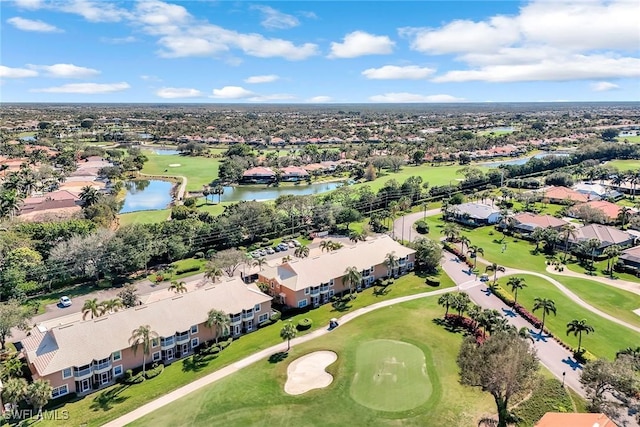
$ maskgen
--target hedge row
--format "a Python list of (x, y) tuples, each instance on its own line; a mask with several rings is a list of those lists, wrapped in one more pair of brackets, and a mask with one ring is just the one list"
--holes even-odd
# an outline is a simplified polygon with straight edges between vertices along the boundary
[(445, 321), (454, 326), (462, 327), (475, 337), (476, 343), (481, 344), (485, 342), (485, 336), (482, 330), (478, 328), (477, 323), (473, 319), (455, 314), (447, 314), (445, 317)]

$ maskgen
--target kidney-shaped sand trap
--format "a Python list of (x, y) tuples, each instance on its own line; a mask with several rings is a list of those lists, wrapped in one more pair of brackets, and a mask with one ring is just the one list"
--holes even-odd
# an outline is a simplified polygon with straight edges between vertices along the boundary
[(337, 360), (337, 354), (331, 351), (317, 351), (301, 357), (294, 361), (288, 366), (287, 373), (287, 380), (284, 387), (285, 392), (292, 395), (299, 395), (314, 389), (327, 387), (333, 380), (333, 376), (325, 371), (325, 368)]

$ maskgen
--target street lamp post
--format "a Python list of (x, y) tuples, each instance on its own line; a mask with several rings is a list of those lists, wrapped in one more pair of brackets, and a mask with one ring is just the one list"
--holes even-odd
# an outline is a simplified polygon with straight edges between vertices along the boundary
[(563, 371), (562, 374), (562, 385), (564, 388), (565, 382), (565, 380), (566, 372)]

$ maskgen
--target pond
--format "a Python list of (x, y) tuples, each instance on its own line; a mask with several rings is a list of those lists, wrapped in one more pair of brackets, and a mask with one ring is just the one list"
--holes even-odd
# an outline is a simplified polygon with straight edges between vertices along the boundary
[(488, 167), (492, 168), (496, 168), (502, 165), (522, 165), (529, 161), (532, 158), (541, 158), (546, 157), (551, 155), (560, 156), (568, 156), (570, 153), (562, 152), (546, 152), (544, 153), (540, 153), (533, 156), (526, 157), (509, 160), (482, 163), (482, 165)]
[(155, 180), (136, 180), (132, 181), (125, 181), (126, 194), (124, 204), (119, 214), (148, 210), (166, 209), (172, 201), (171, 191), (173, 183), (167, 181)]
[[(284, 195), (310, 195), (322, 193), (334, 190), (344, 185), (344, 182), (326, 182), (324, 183), (318, 183), (310, 184), (302, 183), (293, 186), (287, 185), (277, 187), (245, 186), (224, 187), (224, 193), (221, 197), (221, 201), (227, 201), (232, 202), (245, 200), (249, 201), (254, 200), (260, 201), (267, 200), (274, 200), (278, 197)], [(218, 201), (218, 196), (212, 194), (213, 200)]]
[(180, 153), (179, 151), (174, 149), (157, 148), (152, 150), (154, 154), (159, 155), (179, 155)]

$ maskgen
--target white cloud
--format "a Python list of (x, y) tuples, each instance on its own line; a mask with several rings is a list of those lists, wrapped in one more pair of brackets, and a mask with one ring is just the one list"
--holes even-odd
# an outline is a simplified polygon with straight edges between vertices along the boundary
[(380, 68), (371, 68), (363, 71), (362, 75), (369, 79), (380, 79), (384, 80), (395, 79), (405, 79), (414, 80), (423, 79), (434, 73), (435, 69), (425, 67), (421, 67), (413, 65), (409, 66), (402, 66), (386, 65)]
[(7, 22), (12, 25), (18, 29), (25, 31), (40, 32), (61, 32), (63, 31), (53, 25), (44, 22), (40, 20), (35, 20), (27, 19), (19, 17), (7, 18)]
[(629, 78), (640, 77), (640, 58), (617, 58), (601, 55), (572, 55), (565, 57), (556, 57), (545, 59), (535, 63), (488, 65), (472, 70), (454, 70), (434, 78), (432, 82), (458, 82), (477, 81), (500, 82), (537, 81), (562, 81), (609, 78)]
[(79, 15), (88, 21), (93, 22), (118, 22), (126, 18), (130, 17), (130, 13), (124, 9), (118, 8), (115, 4), (104, 1), (82, 0), (67, 0), (69, 1), (57, 3), (58, 2), (51, 3), (51, 8), (65, 12)]
[(162, 82), (162, 79), (154, 75), (139, 75), (140, 79), (147, 81), (156, 82)]
[(220, 89), (213, 89), (213, 98), (224, 99), (241, 99), (250, 98), (256, 96), (255, 93), (238, 86), (226, 86)]
[(5, 66), (0, 65), (0, 78), (19, 78), (34, 77), (38, 76), (38, 72), (34, 70), (21, 68), (12, 68)]
[(137, 3), (135, 12), (136, 14), (136, 20), (145, 25), (160, 26), (183, 24), (187, 22), (191, 17), (187, 10), (182, 6), (174, 4), (170, 4), (155, 0), (145, 0)]
[(324, 96), (320, 95), (322, 96), (316, 96), (308, 99), (307, 102), (312, 103), (327, 103), (332, 101), (332, 98), (329, 96)]
[(264, 102), (275, 101), (292, 100), (297, 98), (293, 95), (289, 94), (263, 94), (265, 95), (260, 95), (249, 98), (249, 101), (254, 102)]
[(380, 36), (374, 35), (361, 31), (355, 31), (344, 36), (342, 43), (334, 42), (331, 43), (331, 52), (328, 58), (353, 58), (366, 55), (379, 55), (392, 53), (395, 43), (387, 36)]
[(156, 91), (156, 95), (159, 97), (168, 99), (181, 98), (186, 98), (199, 97), (203, 94), (198, 90), (190, 88), (181, 88), (165, 87)]
[(256, 5), (251, 8), (257, 10), (258, 10), (262, 13), (263, 17), (261, 24), (264, 28), (271, 29), (286, 29), (295, 27), (301, 24), (295, 16), (286, 14), (268, 6)]
[(199, 56), (208, 56), (227, 51), (228, 47), (222, 43), (204, 38), (185, 36), (167, 36), (160, 39), (158, 43), (166, 49), (160, 51), (160, 56), (168, 58), (188, 57)]
[(28, 64), (27, 66), (32, 69), (45, 71), (48, 77), (59, 78), (85, 78), (94, 76), (100, 74), (100, 71), (95, 69), (77, 66), (73, 64), (62, 64), (46, 65), (36, 65)]
[(111, 44), (124, 44), (133, 43), (139, 41), (133, 36), (127, 36), (125, 37), (115, 37), (117, 38), (101, 37), (100, 40), (101, 42)]
[(125, 82), (120, 82), (118, 83), (103, 84), (95, 83), (82, 83), (66, 84), (61, 86), (29, 90), (32, 92), (59, 93), (82, 94), (103, 94), (123, 91), (129, 89), (130, 85)]
[(275, 75), (258, 75), (256, 76), (251, 76), (244, 80), (246, 82), (244, 83), (255, 84), (266, 83), (273, 82), (279, 79), (279, 76)]
[(427, 95), (416, 94), (404, 92), (398, 93), (386, 93), (382, 95), (375, 95), (370, 97), (369, 100), (373, 102), (386, 103), (441, 103), (462, 102), (466, 100), (463, 98), (458, 98), (447, 94)]
[(620, 86), (616, 84), (609, 82), (605, 81), (601, 81), (599, 82), (595, 82), (590, 85), (592, 91), (600, 92), (613, 90), (620, 89)]
[(35, 10), (40, 8), (44, 5), (43, 4), (42, 0), (14, 0), (15, 5), (19, 7), (19, 8)]

